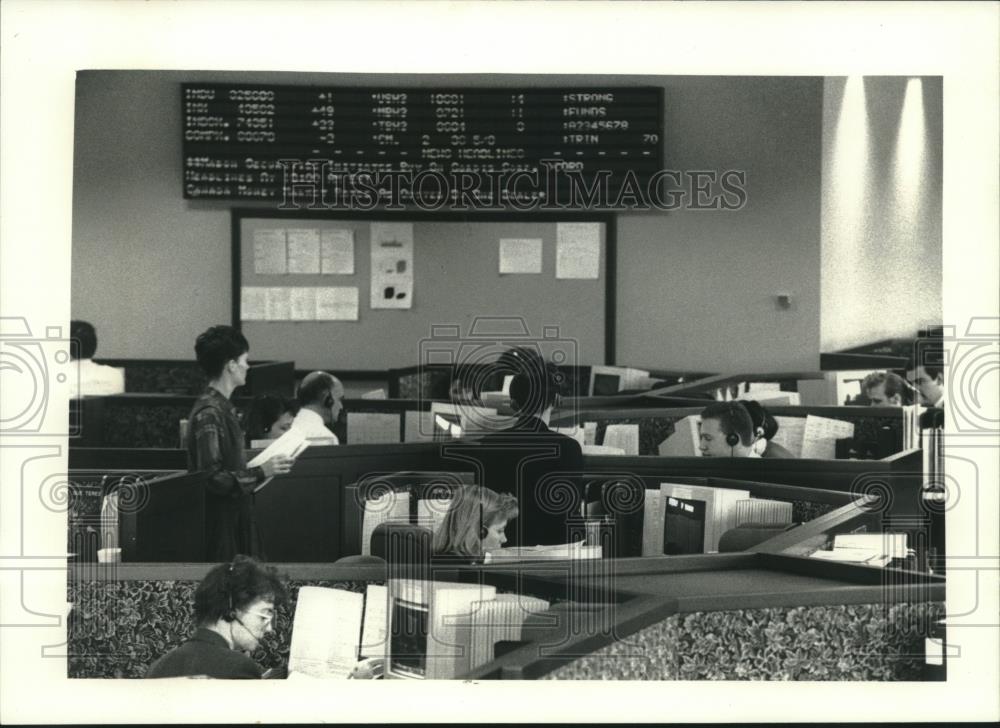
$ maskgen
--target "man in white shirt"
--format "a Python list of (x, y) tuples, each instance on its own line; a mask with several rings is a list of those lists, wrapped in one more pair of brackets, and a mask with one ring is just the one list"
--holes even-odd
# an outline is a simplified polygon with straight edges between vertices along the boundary
[(71, 354), (77, 353), (77, 376), (69, 376), (70, 398), (86, 395), (111, 395), (125, 392), (124, 370), (96, 363), (92, 359), (97, 349), (97, 340), (95, 328), (88, 322), (74, 319), (70, 324), (70, 338), (78, 344), (75, 352), (71, 347)]
[(330, 428), (336, 421), (341, 410), (344, 393), (343, 385), (335, 376), (323, 371), (316, 371), (305, 376), (299, 386), (298, 397), (301, 407), (290, 428), (301, 433), (314, 445), (336, 445), (340, 442)]

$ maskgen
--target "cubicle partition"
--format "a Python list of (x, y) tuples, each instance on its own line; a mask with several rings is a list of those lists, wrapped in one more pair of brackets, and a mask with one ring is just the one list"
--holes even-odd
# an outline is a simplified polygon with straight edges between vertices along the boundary
[[(494, 585), (500, 593), (520, 593), (548, 600), (551, 608), (526, 623), (518, 641), (497, 644), (492, 660), (459, 677), (463, 679), (846, 680), (884, 681), (933, 679), (924, 662), (925, 638), (944, 613), (945, 581), (929, 575), (895, 570), (887, 584), (885, 570), (765, 553), (745, 553), (610, 561), (594, 564), (563, 562), (481, 566), (455, 565), (427, 574), (433, 580)], [(141, 677), (156, 658), (185, 639), (193, 629), (190, 613), (194, 590), (212, 564), (123, 564), (70, 569), (69, 581), (68, 675), (72, 678)], [(278, 608), (276, 629), (253, 656), (265, 669), (287, 666), (298, 588), (308, 584), (362, 592), (370, 584), (385, 584), (388, 576), (384, 567), (277, 563), (278, 571), (289, 581), (291, 602)]]
[[(675, 432), (674, 423), (683, 418), (700, 414), (708, 402), (691, 406), (654, 408), (650, 407), (606, 408), (592, 407), (590, 401), (575, 408), (571, 404), (553, 413), (552, 425), (562, 427), (593, 421), (597, 423), (597, 444), (602, 443), (608, 424), (636, 424), (639, 428), (639, 455), (658, 455), (660, 444)], [(904, 442), (904, 411), (901, 407), (883, 406), (878, 407), (836, 406), (768, 406), (764, 403), (769, 413), (776, 417), (794, 417), (803, 418), (811, 415), (850, 422), (854, 425), (854, 441), (875, 443), (887, 455), (901, 452)]]
[[(208, 383), (204, 373), (194, 360), (134, 359), (103, 359), (96, 360), (102, 364), (124, 369), (126, 393), (155, 393), (189, 395), (198, 395)], [(252, 397), (262, 394), (275, 394), (281, 396), (292, 396), (294, 392), (295, 372), (294, 361), (251, 361), (247, 374), (245, 385), (237, 391), (240, 396)]]

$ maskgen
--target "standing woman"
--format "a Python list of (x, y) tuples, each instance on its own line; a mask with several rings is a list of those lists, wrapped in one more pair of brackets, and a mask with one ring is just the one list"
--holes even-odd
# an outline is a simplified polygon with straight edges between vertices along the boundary
[(243, 434), (233, 406), (229, 398), (234, 390), (245, 383), (248, 367), (248, 342), (240, 332), (230, 326), (214, 326), (203, 333), (196, 339), (195, 350), (198, 363), (209, 379), (208, 386), (196, 401), (189, 416), (187, 447), (188, 468), (190, 472), (200, 471), (206, 475), (205, 519), (206, 561), (215, 562), (231, 561), (237, 554), (263, 555), (254, 515), (254, 489), (268, 477), (289, 472), (293, 460), (281, 454), (252, 469), (247, 468)]

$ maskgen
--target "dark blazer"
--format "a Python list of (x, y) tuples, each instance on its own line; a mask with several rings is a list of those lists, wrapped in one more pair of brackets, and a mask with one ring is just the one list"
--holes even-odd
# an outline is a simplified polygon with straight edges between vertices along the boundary
[(444, 458), (452, 463), (455, 470), (476, 470), (478, 483), (499, 493), (513, 493), (517, 498), (520, 512), (518, 517), (508, 525), (506, 532), (509, 546), (565, 543), (569, 540), (567, 517), (578, 517), (583, 500), (581, 479), (583, 467), (582, 448), (576, 440), (552, 431), (537, 417), (528, 417), (520, 420), (510, 429), (490, 434), (476, 440), (458, 441), (444, 445), (442, 451)]
[(189, 640), (164, 655), (153, 663), (147, 672), (146, 678), (157, 678), (199, 676), (224, 679), (260, 679), (263, 674), (261, 667), (244, 653), (231, 649), (222, 636), (211, 630), (200, 627)]

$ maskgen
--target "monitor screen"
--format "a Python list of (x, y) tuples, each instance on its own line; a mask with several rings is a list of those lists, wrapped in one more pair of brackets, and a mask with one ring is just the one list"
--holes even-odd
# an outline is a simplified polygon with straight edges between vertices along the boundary
[(405, 678), (422, 678), (426, 677), (427, 661), (427, 646), (429, 625), (427, 605), (410, 602), (396, 597), (392, 601), (390, 645), (390, 654), (387, 669), (389, 675)]
[(706, 501), (684, 499), (666, 496), (663, 529), (663, 553), (671, 555), (704, 553), (705, 517)]

